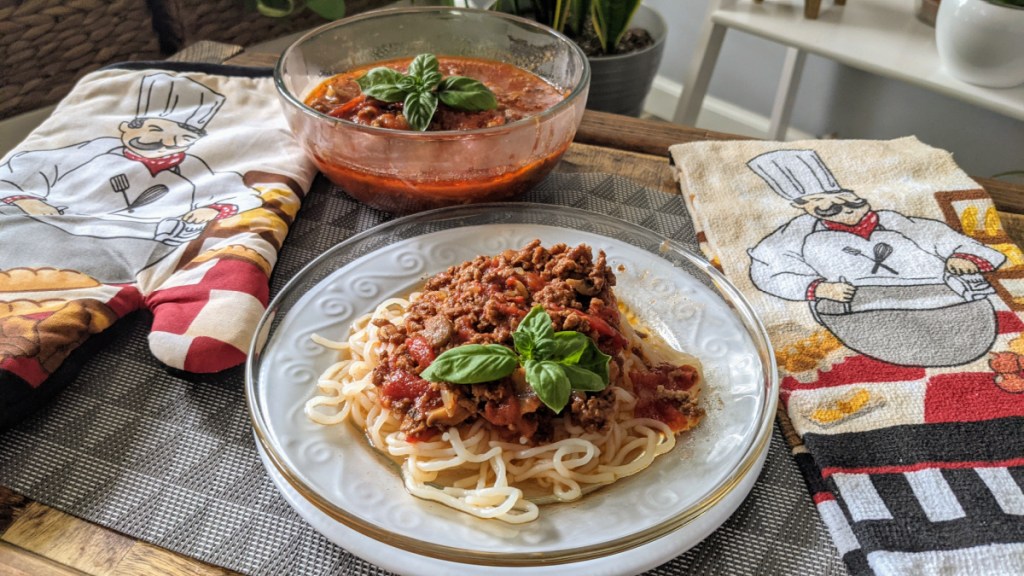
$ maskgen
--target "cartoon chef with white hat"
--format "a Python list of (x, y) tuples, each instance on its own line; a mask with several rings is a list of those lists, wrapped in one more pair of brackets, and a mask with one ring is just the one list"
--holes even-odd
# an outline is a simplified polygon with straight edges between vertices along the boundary
[[(779, 150), (756, 156), (747, 165), (776, 193), (803, 213), (772, 232), (747, 252), (751, 258), (750, 278), (758, 289), (786, 300), (842, 303), (848, 310), (860, 290), (885, 291), (889, 302), (873, 305), (880, 307), (931, 309), (943, 307), (957, 301), (981, 299), (994, 292), (981, 275), (998, 268), (1005, 260), (1005, 256), (936, 220), (907, 216), (890, 210), (873, 210), (868, 201), (840, 185), (814, 150)], [(923, 289), (941, 285), (941, 291)]]
[(142, 78), (134, 118), (119, 124), (120, 137), (103, 137), (58, 149), (21, 152), (0, 167), (0, 207), (16, 207), (29, 216), (74, 236), (144, 240), (163, 244), (164, 249), (148, 247), (145, 251), (166, 254), (167, 249), (197, 237), (209, 222), (260, 206), (262, 201), (257, 191), (245, 185), (239, 173), (213, 171), (202, 159), (187, 152), (190, 147), (206, 135), (206, 127), (223, 104), (226, 97), (189, 78), (157, 72)]

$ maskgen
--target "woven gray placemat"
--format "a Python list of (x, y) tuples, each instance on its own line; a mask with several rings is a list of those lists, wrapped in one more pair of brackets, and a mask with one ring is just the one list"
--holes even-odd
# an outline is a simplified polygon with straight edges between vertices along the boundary
[[(112, 327), (107, 346), (87, 362), (78, 378), (47, 408), (0, 436), (0, 483), (44, 504), (170, 550), (243, 573), (258, 575), (378, 575), (386, 572), (336, 546), (304, 522), (280, 496), (259, 460), (246, 410), (242, 369), (199, 378), (168, 370), (150, 355), (147, 339), (149, 320), (140, 312)], [(773, 574), (847, 574), (777, 429), (762, 473), (745, 502), (723, 526), (695, 548), (648, 573), (653, 575), (704, 574), (754, 575)], [(598, 174), (553, 174), (523, 200), (573, 206), (622, 218), (697, 248), (692, 225), (681, 198), (645, 188), (625, 178)], [(390, 219), (389, 215), (357, 203), (326, 182), (318, 181), (305, 203), (282, 250), (272, 281), (273, 295), (313, 257), (350, 236)]]

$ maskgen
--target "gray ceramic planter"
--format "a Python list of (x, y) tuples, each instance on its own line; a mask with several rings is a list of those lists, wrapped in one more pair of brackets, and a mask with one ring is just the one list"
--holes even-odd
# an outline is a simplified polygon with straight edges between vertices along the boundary
[(647, 29), (654, 38), (655, 43), (643, 50), (627, 54), (609, 56), (593, 57), (589, 59), (592, 73), (589, 96), (586, 107), (589, 109), (635, 116), (642, 114), (644, 101), (651, 87), (663, 54), (667, 32), (667, 25), (659, 13), (647, 6), (641, 4), (630, 26)]

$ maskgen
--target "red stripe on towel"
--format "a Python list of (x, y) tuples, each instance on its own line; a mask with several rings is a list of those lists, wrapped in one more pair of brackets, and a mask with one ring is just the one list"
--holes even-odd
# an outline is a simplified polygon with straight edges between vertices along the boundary
[(924, 378), (926, 373), (924, 368), (898, 366), (884, 362), (862, 355), (853, 356), (834, 366), (827, 372), (818, 371), (818, 378), (814, 381), (807, 383), (802, 383), (790, 376), (784, 378), (781, 385), (783, 389), (791, 391), (816, 389), (857, 383), (862, 384), (889, 382), (914, 381)]
[(834, 474), (842, 473), (849, 474), (900, 474), (928, 469), (959, 469), (1015, 467), (1024, 465), (1024, 456), (1001, 461), (945, 462), (922, 462), (911, 464), (868, 467), (828, 467), (822, 469), (822, 477), (827, 478)]
[[(1006, 417), (1024, 416), (1024, 394), (1005, 391), (997, 385), (996, 378), (1001, 376), (991, 372), (972, 373), (940, 374), (929, 379), (926, 389), (924, 403), (924, 419), (927, 423), (983, 421)], [(1002, 376), (1005, 378), (1013, 375)]]

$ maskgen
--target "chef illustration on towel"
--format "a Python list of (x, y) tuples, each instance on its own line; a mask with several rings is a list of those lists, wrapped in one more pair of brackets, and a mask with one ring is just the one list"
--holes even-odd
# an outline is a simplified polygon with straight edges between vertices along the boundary
[(981, 274), (999, 268), (1006, 256), (956, 231), (940, 221), (906, 215), (890, 210), (875, 210), (867, 200), (840, 185), (814, 150), (776, 150), (753, 158), (747, 165), (778, 195), (791, 202), (792, 207), (804, 212), (769, 234), (747, 253), (751, 258), (750, 278), (759, 290), (790, 301), (810, 301), (813, 317), (852, 349), (890, 363), (923, 366), (953, 366), (977, 359), (990, 349), (996, 333), (994, 309), (986, 297), (995, 292)]
[[(14, 208), (55, 230), (37, 231), (42, 241), (68, 245), (61, 233), (90, 238), (86, 242), (102, 254), (103, 239), (117, 239), (117, 259), (135, 261), (127, 267), (137, 271), (170, 252), (174, 247), (199, 236), (208, 223), (263, 205), (258, 192), (244, 183), (239, 173), (213, 171), (203, 159), (187, 151), (206, 134), (206, 127), (223, 104), (226, 97), (189, 78), (159, 72), (142, 78), (134, 117), (119, 124), (120, 137), (103, 137), (57, 149), (20, 152), (0, 167), (0, 211), (9, 216)], [(0, 258), (0, 271), (12, 263), (21, 266), (30, 265), (23, 254)], [(131, 275), (123, 270), (118, 276)]]

